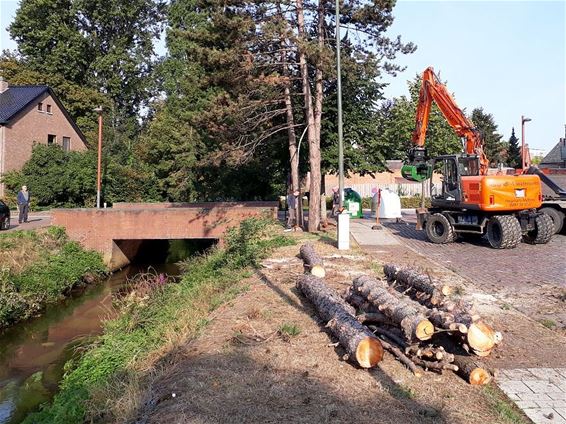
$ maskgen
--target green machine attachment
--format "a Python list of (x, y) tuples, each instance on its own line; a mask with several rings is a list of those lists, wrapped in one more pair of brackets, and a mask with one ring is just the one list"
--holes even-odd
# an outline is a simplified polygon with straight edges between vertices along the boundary
[(404, 178), (411, 181), (420, 182), (425, 180), (431, 178), (432, 174), (432, 167), (426, 163), (421, 163), (412, 165), (406, 164), (401, 168), (401, 173)]

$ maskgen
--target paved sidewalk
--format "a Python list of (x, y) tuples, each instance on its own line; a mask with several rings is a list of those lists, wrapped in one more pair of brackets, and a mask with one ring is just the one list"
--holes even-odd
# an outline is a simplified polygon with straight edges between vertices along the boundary
[(566, 368), (529, 368), (525, 369), (500, 370), (496, 382), (509, 398), (515, 402), (535, 424), (566, 424)]
[(360, 247), (374, 247), (398, 245), (401, 243), (391, 233), (382, 226), (382, 229), (378, 230), (372, 230), (372, 228), (375, 224), (375, 220), (350, 220), (350, 233)]

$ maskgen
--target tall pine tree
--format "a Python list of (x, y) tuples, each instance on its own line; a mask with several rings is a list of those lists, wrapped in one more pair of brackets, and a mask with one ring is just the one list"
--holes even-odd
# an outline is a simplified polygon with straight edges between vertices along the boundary
[(472, 111), (471, 119), (478, 131), (479, 131), (484, 143), (484, 151), (489, 161), (490, 165), (494, 167), (505, 161), (506, 155), (506, 144), (501, 141), (503, 135), (497, 134), (497, 126), (492, 115), (484, 112), (483, 108), (477, 108)]
[(509, 142), (507, 165), (514, 168), (518, 168), (522, 166), (521, 151), (519, 140), (515, 134), (514, 128), (512, 128), (512, 133), (509, 139), (508, 144)]

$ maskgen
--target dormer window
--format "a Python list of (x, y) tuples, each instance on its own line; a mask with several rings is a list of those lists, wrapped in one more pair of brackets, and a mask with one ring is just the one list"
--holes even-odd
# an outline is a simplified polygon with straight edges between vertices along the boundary
[(39, 111), (43, 111), (43, 103), (39, 102), (37, 106), (37, 110)]
[(50, 104), (47, 104), (47, 110), (46, 108), (47, 113), (52, 113), (51, 106)]

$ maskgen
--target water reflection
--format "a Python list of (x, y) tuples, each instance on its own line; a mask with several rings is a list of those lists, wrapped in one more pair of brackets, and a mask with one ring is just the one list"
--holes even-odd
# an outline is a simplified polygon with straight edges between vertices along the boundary
[[(0, 424), (11, 424), (21, 422), (29, 412), (37, 409), (39, 405), (51, 399), (58, 389), (58, 384), (62, 377), (65, 363), (77, 353), (79, 347), (93, 337), (101, 333), (103, 321), (114, 316), (116, 312), (112, 305), (112, 298), (118, 291), (123, 291), (129, 286), (126, 278), (147, 270), (148, 266), (136, 265), (115, 273), (103, 283), (76, 292), (62, 302), (48, 309), (39, 317), (7, 329), (0, 337)], [(178, 275), (179, 271), (177, 266), (173, 264), (151, 265), (155, 272)]]

